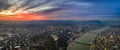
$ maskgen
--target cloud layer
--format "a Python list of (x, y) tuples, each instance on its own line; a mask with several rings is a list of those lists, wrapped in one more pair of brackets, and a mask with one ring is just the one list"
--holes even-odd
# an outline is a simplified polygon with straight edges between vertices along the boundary
[(118, 0), (11, 0), (13, 1), (9, 0), (0, 0), (0, 3), (2, 3), (2, 5), (0, 5), (0, 11), (1, 13), (4, 9), (5, 11), (7, 10), (11, 10), (13, 12), (18, 12), (22, 10), (23, 11), (29, 13), (31, 13), (44, 14), (48, 16), (48, 18), (53, 19), (61, 19), (59, 20), (63, 19), (67, 20), (71, 19), (69, 20), (74, 19), (75, 21), (75, 19), (79, 20), (83, 19), (83, 18), (88, 20), (89, 19), (96, 19), (96, 18), (98, 19), (107, 18), (105, 19), (110, 18), (108, 19), (112, 18), (110, 19), (115, 18), (120, 18), (120, 14), (119, 16), (120, 12), (120, 1)]

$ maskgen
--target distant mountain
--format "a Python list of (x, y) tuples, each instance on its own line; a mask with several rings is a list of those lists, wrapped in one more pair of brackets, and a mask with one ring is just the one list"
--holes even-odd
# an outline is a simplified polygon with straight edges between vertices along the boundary
[(103, 22), (98, 20), (92, 20), (90, 21), (84, 21), (85, 23), (92, 24), (103, 24)]
[(85, 21), (88, 22), (99, 23), (103, 23), (101, 21), (97, 20), (92, 20), (90, 21)]
[(93, 24), (98, 25), (104, 25), (104, 23), (98, 20), (94, 20), (86, 21), (72, 20), (44, 20), (40, 21), (31, 21), (28, 23), (35, 23), (33, 24), (37, 23), (42, 24), (46, 24), (59, 25), (82, 25), (87, 24), (87, 25), (91, 24), (95, 25)]

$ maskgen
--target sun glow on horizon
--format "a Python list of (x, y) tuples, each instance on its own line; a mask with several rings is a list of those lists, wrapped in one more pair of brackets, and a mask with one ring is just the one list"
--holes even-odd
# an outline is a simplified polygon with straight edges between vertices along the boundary
[(43, 20), (48, 19), (44, 16), (46, 15), (37, 14), (33, 14), (25, 13), (19, 13), (7, 12), (4, 12), (0, 13), (0, 20), (4, 20), (17, 21), (23, 21), (36, 20)]
[[(9, 21), (10, 20), (10, 21), (29, 21), (29, 20), (46, 20), (48, 18), (44, 15), (43, 14), (35, 14), (35, 12), (37, 12), (37, 11), (41, 11), (45, 9), (44, 7), (38, 7), (38, 9), (32, 8), (32, 9), (27, 9), (30, 6), (31, 7), (30, 5), (29, 6), (23, 6), (24, 4), (26, 4), (24, 0), (14, 0), (14, 1), (10, 1), (8, 0), (8, 2), (7, 3), (10, 5), (7, 9), (0, 9), (0, 22), (1, 20), (8, 20)], [(27, 1), (27, 0), (26, 0)], [(39, 9), (39, 10), (38, 10)]]
[(44, 16), (46, 15), (39, 14), (35, 14), (25, 11), (22, 9), (20, 9), (16, 10), (16, 8), (8, 8), (10, 9), (0, 11), (0, 20), (6, 20), (10, 21), (8, 20), (13, 21), (23, 21), (36, 20), (43, 20), (48, 19)]

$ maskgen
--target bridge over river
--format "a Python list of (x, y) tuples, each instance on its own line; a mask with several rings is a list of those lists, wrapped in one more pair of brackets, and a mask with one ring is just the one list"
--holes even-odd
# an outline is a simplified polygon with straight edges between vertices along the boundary
[(109, 27), (105, 27), (103, 28), (94, 30), (86, 33), (82, 36), (74, 41), (74, 43), (72, 42), (74, 44), (69, 44), (67, 48), (67, 50), (90, 50), (89, 45), (91, 41), (92, 43), (92, 39), (93, 39), (96, 34), (97, 36), (97, 33), (99, 33), (105, 30), (111, 28)]

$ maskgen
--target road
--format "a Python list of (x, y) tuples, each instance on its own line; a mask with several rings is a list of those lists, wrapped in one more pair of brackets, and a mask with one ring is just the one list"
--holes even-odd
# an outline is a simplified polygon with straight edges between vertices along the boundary
[(84, 34), (84, 35), (77, 39), (76, 38), (75, 42), (71, 45), (72, 44), (68, 45), (67, 50), (89, 50), (89, 45), (91, 41), (92, 43), (92, 39), (93, 39), (96, 34), (97, 36), (97, 33), (99, 33), (105, 30), (111, 28), (109, 27), (105, 27), (103, 28), (94, 30)]

